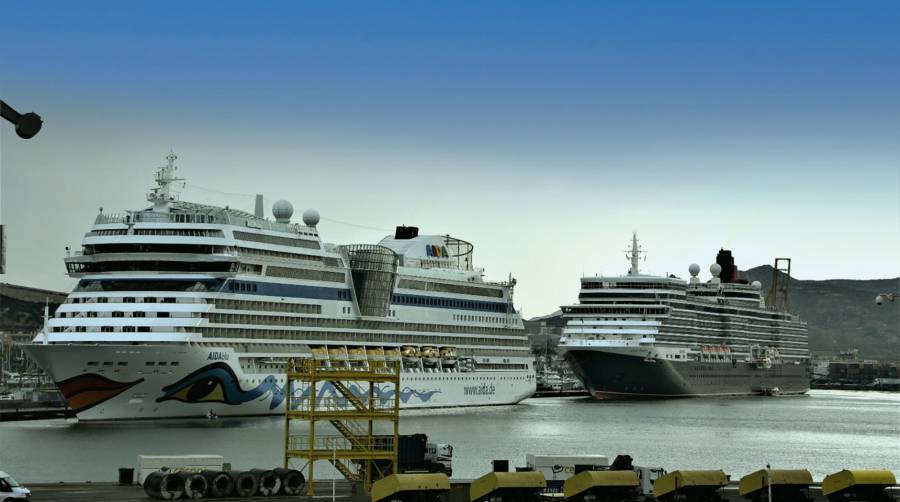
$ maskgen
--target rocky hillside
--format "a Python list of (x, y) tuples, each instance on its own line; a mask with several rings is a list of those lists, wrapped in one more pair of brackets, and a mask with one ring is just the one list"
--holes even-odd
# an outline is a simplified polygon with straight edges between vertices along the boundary
[[(810, 348), (814, 353), (828, 355), (850, 348), (858, 348), (862, 358), (900, 360), (900, 299), (892, 303), (888, 302), (876, 307), (875, 298), (880, 293), (899, 292), (900, 278), (874, 280), (852, 280), (836, 279), (816, 281), (791, 279), (789, 284), (791, 309), (809, 324)], [(763, 283), (763, 288), (766, 292), (773, 279), (773, 268), (767, 265), (754, 268), (742, 273), (749, 281), (758, 280)]]
[(0, 283), (0, 332), (21, 333), (28, 333), (37, 331), (42, 325), (42, 319), (45, 303), (49, 303), (51, 316), (59, 304), (65, 300), (66, 294), (59, 292)]

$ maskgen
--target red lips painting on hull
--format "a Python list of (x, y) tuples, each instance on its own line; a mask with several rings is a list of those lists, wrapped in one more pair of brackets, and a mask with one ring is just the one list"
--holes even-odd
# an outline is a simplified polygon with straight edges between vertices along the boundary
[(57, 385), (72, 410), (77, 413), (87, 410), (120, 394), (126, 390), (142, 382), (143, 378), (130, 382), (117, 382), (97, 374), (84, 374), (58, 382)]

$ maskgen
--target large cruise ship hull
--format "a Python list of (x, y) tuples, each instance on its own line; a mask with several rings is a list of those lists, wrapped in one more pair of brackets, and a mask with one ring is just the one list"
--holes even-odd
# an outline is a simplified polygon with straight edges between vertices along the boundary
[(726, 362), (673, 361), (594, 349), (568, 350), (565, 356), (576, 375), (595, 399), (608, 400), (717, 396), (743, 396), (765, 394), (775, 392), (782, 394), (803, 394), (809, 390), (809, 367), (804, 363), (796, 364), (792, 363), (776, 364), (768, 368), (740, 361)]
[[(80, 420), (120, 420), (205, 417), (210, 411), (221, 417), (275, 415), (284, 414), (285, 392), (285, 376), (274, 367), (242, 368), (234, 349), (204, 345), (33, 344), (24, 346), (29, 354), (49, 373)], [(400, 399), (401, 409), (412, 409), (516, 404), (535, 392), (535, 379), (532, 371), (497, 371), (481, 370), (473, 372), (413, 370), (401, 373)], [(319, 398), (333, 394), (335, 390), (327, 386), (319, 391)], [(393, 393), (393, 389), (383, 388), (380, 392)]]

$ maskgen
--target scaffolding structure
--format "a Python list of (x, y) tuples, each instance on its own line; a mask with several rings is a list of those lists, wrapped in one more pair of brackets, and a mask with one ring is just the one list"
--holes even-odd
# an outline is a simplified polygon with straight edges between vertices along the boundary
[[(307, 473), (307, 495), (314, 496), (314, 466), (316, 461), (329, 461), (348, 481), (361, 482), (367, 493), (376, 480), (397, 472), (399, 424), (399, 398), (400, 362), (392, 360), (348, 361), (327, 361), (313, 357), (289, 359), (287, 368), (284, 465), (287, 469), (292, 460), (304, 460)], [(308, 430), (300, 432), (293, 422), (306, 422)], [(377, 429), (382, 429), (390, 425), (391, 434), (376, 434)], [(334, 431), (330, 431), (322, 422), (329, 422)]]
[(766, 305), (771, 309), (778, 311), (790, 312), (790, 303), (789, 290), (791, 275), (791, 258), (775, 258), (773, 269), (773, 278), (772, 283), (766, 298)]

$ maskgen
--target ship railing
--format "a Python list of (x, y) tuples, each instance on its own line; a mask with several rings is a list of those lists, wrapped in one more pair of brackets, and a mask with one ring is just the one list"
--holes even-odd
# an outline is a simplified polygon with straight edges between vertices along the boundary
[(95, 224), (165, 223), (223, 224), (237, 226), (244, 226), (257, 229), (290, 233), (301, 233), (312, 236), (319, 236), (316, 228), (296, 223), (283, 223), (260, 219), (245, 218), (229, 213), (224, 209), (219, 212), (208, 213), (198, 212), (170, 212), (138, 211), (122, 213), (99, 213), (95, 219)]
[(306, 450), (335, 451), (340, 452), (354, 450), (358, 451), (363, 450), (373, 452), (389, 452), (393, 451), (394, 437), (391, 435), (383, 437), (379, 436), (367, 436), (355, 437), (352, 441), (343, 435), (316, 435), (312, 440), (306, 435), (291, 435), (288, 440), (288, 450)]

